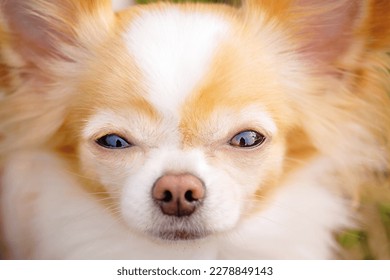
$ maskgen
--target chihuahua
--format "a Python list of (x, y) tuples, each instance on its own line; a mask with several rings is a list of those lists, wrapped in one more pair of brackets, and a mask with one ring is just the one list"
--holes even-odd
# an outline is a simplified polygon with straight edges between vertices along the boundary
[[(0, 217), (4, 258), (15, 259), (333, 259), (344, 256), (337, 235), (352, 229), (366, 229), (374, 217), (363, 213), (375, 201), (389, 200), (390, 110), (389, 86), (390, 0), (246, 0), (239, 6), (198, 3), (136, 5), (114, 13), (110, 0), (0, 0), (0, 154), (1, 158)], [(378, 258), (390, 258), (381, 229), (377, 229), (375, 240), (379, 249)]]

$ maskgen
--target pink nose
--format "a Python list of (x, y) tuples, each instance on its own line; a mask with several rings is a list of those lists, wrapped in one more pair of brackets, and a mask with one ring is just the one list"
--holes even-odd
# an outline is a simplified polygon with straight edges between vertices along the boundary
[(190, 174), (181, 174), (177, 175), (165, 175), (159, 178), (155, 183), (152, 190), (152, 197), (160, 206), (162, 212), (167, 215), (180, 217), (183, 216), (189, 216), (195, 211), (205, 196), (205, 189), (202, 181), (198, 178)]

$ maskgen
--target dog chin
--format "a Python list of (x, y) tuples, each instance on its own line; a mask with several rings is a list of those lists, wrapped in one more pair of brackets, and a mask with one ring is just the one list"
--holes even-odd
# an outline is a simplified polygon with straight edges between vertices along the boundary
[(207, 237), (213, 233), (213, 231), (200, 223), (189, 218), (172, 218), (168, 223), (160, 224), (156, 224), (151, 228), (147, 229), (147, 234), (151, 236), (160, 240), (167, 241), (187, 241), (194, 240), (203, 239)]
[(208, 236), (210, 233), (205, 231), (201, 231), (181, 230), (175, 230), (173, 231), (160, 231), (156, 233), (154, 233), (154, 237), (155, 236), (162, 240), (169, 241), (185, 241), (202, 239)]

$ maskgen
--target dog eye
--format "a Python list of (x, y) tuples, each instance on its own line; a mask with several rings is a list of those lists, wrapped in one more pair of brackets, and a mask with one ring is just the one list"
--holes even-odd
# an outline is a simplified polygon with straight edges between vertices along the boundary
[(114, 149), (121, 149), (126, 148), (132, 146), (126, 140), (119, 136), (115, 134), (108, 134), (96, 140), (96, 143), (105, 148)]
[(266, 137), (258, 132), (251, 130), (247, 130), (249, 131), (243, 131), (235, 135), (229, 142), (230, 145), (234, 147), (243, 148), (250, 148), (258, 146), (264, 142), (266, 138)]

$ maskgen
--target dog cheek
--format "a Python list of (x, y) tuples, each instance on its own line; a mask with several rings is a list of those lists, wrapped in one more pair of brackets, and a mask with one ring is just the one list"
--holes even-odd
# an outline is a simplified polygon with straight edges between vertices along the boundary
[(134, 230), (143, 232), (146, 231), (152, 227), (151, 221), (153, 220), (153, 214), (156, 207), (153, 202), (151, 194), (151, 189), (157, 177), (153, 172), (145, 167), (143, 167), (127, 178), (122, 189), (120, 203), (121, 214), (127, 225)]
[(235, 181), (228, 173), (224, 172), (219, 168), (212, 168), (207, 172), (210, 174), (204, 174), (203, 177), (205, 179), (206, 189), (206, 198), (200, 212), (203, 222), (207, 226), (212, 227), (213, 231), (219, 232), (228, 230), (234, 227), (237, 223), (241, 214), (241, 212), (244, 203), (242, 186)]

